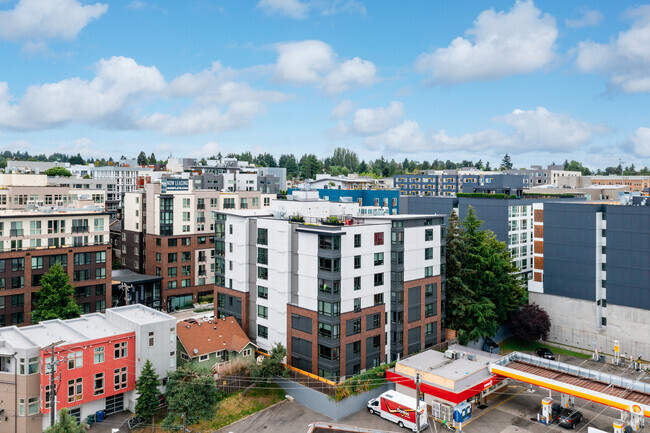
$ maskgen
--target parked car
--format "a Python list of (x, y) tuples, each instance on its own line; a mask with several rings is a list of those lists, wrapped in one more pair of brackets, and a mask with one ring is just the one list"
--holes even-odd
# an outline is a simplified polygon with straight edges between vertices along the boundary
[(564, 427), (569, 428), (575, 429), (578, 423), (582, 422), (583, 416), (581, 412), (577, 410), (570, 408), (564, 408), (559, 412), (558, 417), (558, 421), (559, 425)]
[(553, 353), (550, 349), (542, 347), (540, 347), (536, 349), (536, 354), (540, 357), (552, 360), (555, 360), (555, 357)]
[(202, 321), (205, 322), (213, 321), (214, 320), (214, 316), (213, 314), (209, 314), (202, 317)]
[(197, 324), (199, 322), (196, 319), (192, 318), (189, 318), (182, 320), (187, 323), (193, 324)]

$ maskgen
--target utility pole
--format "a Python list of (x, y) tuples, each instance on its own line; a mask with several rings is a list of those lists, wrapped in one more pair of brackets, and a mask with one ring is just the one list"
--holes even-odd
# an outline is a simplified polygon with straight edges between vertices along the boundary
[(55, 359), (55, 355), (54, 348), (65, 341), (59, 339), (59, 341), (52, 343), (49, 347), (51, 351), (50, 368), (50, 396), (49, 400), (50, 412), (50, 426), (53, 426), (55, 422), (56, 409), (55, 406), (55, 397), (56, 391), (54, 381), (56, 367), (60, 364)]
[(14, 432), (17, 433), (18, 413), (18, 398), (17, 393), (18, 395), (17, 372), (18, 368), (17, 355), (16, 351), (12, 356), (14, 363), (13, 368), (14, 366)]
[(418, 433), (420, 432), (420, 417), (419, 410), (420, 404), (419, 406), (420, 396), (420, 373), (418, 369), (416, 372), (416, 428)]

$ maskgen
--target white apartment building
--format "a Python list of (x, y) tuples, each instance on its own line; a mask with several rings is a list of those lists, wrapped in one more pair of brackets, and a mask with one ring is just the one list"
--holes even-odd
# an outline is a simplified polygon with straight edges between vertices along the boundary
[(134, 166), (114, 166), (96, 167), (93, 165), (72, 165), (69, 170), (72, 174), (81, 178), (88, 175), (93, 179), (116, 180), (116, 191), (120, 200), (123, 200), (125, 193), (137, 191), (140, 185), (139, 180), (144, 177), (145, 181), (148, 176), (149, 180), (153, 174), (153, 168)]
[[(106, 208), (107, 191), (99, 187), (94, 189), (88, 188), (81, 190), (73, 188), (68, 185), (52, 184), (47, 175), (27, 174), (17, 174), (0, 174), (0, 209), (23, 209), (29, 206), (43, 207), (47, 206), (70, 207), (74, 208), (92, 205)], [(61, 178), (51, 178), (60, 180)]]
[(215, 239), (217, 304), (215, 313), (222, 317), (235, 316), (249, 336), (263, 349), (268, 350), (277, 342), (287, 346), (289, 364), (330, 379), (348, 376), (438, 343), (443, 329), (441, 305), (444, 265), (442, 261), (443, 217), (436, 215), (361, 215), (358, 203), (343, 203), (318, 200), (318, 192), (302, 192), (291, 201), (275, 200), (272, 211), (217, 211)]

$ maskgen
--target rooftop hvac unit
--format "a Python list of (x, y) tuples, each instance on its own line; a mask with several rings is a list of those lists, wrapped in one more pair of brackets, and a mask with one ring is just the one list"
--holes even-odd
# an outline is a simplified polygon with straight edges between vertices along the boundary
[(452, 350), (447, 350), (444, 355), (445, 355), (446, 358), (451, 359), (458, 359), (456, 358), (457, 354), (456, 351)]
[(476, 355), (471, 354), (467, 354), (467, 359), (471, 361), (476, 361), (477, 358)]

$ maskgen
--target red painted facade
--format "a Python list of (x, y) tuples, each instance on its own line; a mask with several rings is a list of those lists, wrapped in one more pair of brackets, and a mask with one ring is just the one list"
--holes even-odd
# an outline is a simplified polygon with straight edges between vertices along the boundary
[[(55, 349), (55, 360), (62, 361), (58, 365), (55, 376), (55, 383), (57, 387), (56, 406), (57, 411), (66, 407), (73, 407), (97, 400), (130, 391), (135, 389), (135, 332), (130, 332), (122, 334), (78, 343), (59, 346)], [(45, 414), (49, 413), (49, 402), (46, 396), (50, 381), (50, 376), (46, 371), (46, 362), (42, 362), (40, 374), (41, 406), (41, 413)], [(103, 374), (103, 389), (95, 390), (96, 378), (97, 374)], [(41, 360), (50, 359), (51, 352), (47, 350), (41, 350)], [(95, 363), (95, 354), (100, 361), (102, 351), (96, 353), (95, 349), (103, 348), (103, 361)]]
[[(506, 378), (496, 375), (492, 375), (492, 377), (476, 385), (461, 392), (457, 393), (428, 384), (423, 381), (420, 385), (420, 391), (425, 394), (431, 395), (442, 400), (444, 400), (454, 404), (458, 404), (478, 395), (484, 390), (504, 380)], [(388, 370), (386, 376), (388, 380), (405, 386), (411, 389), (415, 390), (416, 386), (413, 378)]]

